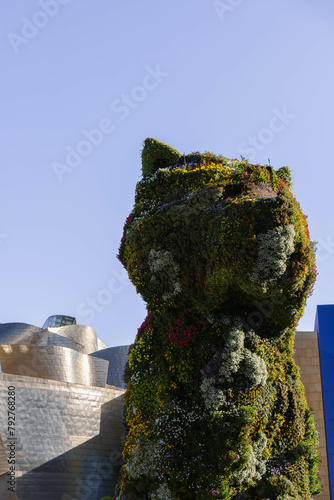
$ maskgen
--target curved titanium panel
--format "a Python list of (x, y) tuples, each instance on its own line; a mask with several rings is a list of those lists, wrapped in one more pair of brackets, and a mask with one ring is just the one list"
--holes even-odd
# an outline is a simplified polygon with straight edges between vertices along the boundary
[(42, 336), (46, 334), (46, 331), (40, 328), (33, 325), (22, 323), (5, 323), (0, 325), (0, 344), (5, 345), (12, 345), (17, 344), (30, 343), (31, 338), (37, 338)]
[(96, 332), (90, 327), (85, 325), (71, 325), (67, 326), (48, 328), (47, 331), (57, 334), (70, 339), (84, 346), (83, 352), (87, 354), (94, 352), (98, 350), (98, 344)]
[[(58, 334), (36, 327), (36, 326), (23, 323), (6, 323), (4, 324), (0, 324), (0, 345), (19, 345), (23, 344), (36, 345), (44, 345), (69, 347), (80, 352), (84, 352), (88, 349), (80, 343), (69, 337)], [(91, 348), (95, 343), (91, 340)]]
[(128, 353), (130, 346), (126, 345), (122, 346), (113, 347), (101, 350), (90, 354), (90, 356), (95, 357), (109, 361), (109, 364), (107, 380), (107, 384), (110, 385), (122, 388), (125, 388), (126, 384), (124, 382), (123, 377), (125, 366), (127, 359)]
[(98, 349), (99, 350), (100, 350), (108, 348), (108, 347), (103, 341), (98, 338), (97, 337)]
[(108, 364), (105, 360), (92, 357), (65, 347), (55, 346), (10, 345), (0, 345), (0, 360), (1, 368), (3, 373), (35, 377), (91, 386), (105, 387), (108, 369)]
[(69, 338), (50, 332), (44, 331), (43, 334), (39, 338), (35, 337), (30, 341), (30, 345), (51, 346), (60, 346), (70, 348), (75, 350), (79, 352), (84, 352), (85, 348), (82, 344), (80, 344)]

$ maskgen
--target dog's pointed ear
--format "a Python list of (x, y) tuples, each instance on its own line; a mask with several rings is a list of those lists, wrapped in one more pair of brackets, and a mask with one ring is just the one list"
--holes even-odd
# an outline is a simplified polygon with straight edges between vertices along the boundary
[(292, 186), (292, 177), (290, 168), (287, 166), (283, 166), (276, 171), (276, 173), (282, 180), (286, 182), (291, 189)]
[(177, 164), (181, 162), (182, 155), (178, 151), (171, 147), (153, 138), (146, 138), (143, 144), (143, 148), (141, 153), (142, 165), (142, 171), (143, 177), (145, 177), (152, 174), (160, 168), (165, 168)]

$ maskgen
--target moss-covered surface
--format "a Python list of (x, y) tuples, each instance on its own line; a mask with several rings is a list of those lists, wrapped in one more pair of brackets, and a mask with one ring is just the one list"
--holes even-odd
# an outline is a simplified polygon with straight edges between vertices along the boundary
[(185, 156), (153, 139), (146, 139), (142, 153), (144, 178), (137, 184), (134, 208), (126, 222), (118, 255), (137, 290), (147, 303), (148, 314), (131, 347), (126, 368), (125, 416), (127, 433), (122, 469), (116, 499), (168, 499), (172, 500), (203, 499), (307, 499), (319, 492), (317, 438), (313, 416), (307, 405), (298, 369), (293, 360), (294, 331), (316, 278), (314, 249), (309, 237), (306, 218), (290, 190), (291, 174), (286, 166), (276, 172), (271, 166), (254, 165), (209, 154), (192, 153)]

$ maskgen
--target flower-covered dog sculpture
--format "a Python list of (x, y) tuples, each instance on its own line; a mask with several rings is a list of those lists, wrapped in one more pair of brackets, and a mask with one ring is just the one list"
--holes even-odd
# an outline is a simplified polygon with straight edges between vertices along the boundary
[(306, 219), (290, 190), (291, 181), (289, 168), (283, 167), (276, 171), (270, 166), (255, 165), (210, 154), (191, 153), (188, 157), (153, 139), (146, 139), (142, 153), (143, 178), (137, 185), (134, 209), (126, 221), (119, 254), (132, 282), (147, 304), (148, 314), (130, 350), (126, 370), (125, 416), (127, 432), (122, 471), (115, 498), (120, 499), (291, 499), (308, 499), (319, 492), (317, 438), (313, 416), (306, 403), (298, 368), (293, 361), (294, 329), (302, 313), (316, 276), (314, 250), (309, 238)]

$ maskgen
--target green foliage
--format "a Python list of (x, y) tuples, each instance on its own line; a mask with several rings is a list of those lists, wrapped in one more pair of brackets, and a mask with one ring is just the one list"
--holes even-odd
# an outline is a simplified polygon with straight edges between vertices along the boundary
[[(317, 438), (313, 415), (307, 407), (298, 369), (293, 360), (294, 330), (316, 278), (314, 246), (309, 237), (306, 218), (290, 190), (287, 166), (275, 172), (271, 166), (252, 165), (209, 153), (191, 153), (181, 158), (176, 151), (169, 157), (170, 148), (152, 139), (146, 139), (142, 159), (151, 157), (145, 167), (144, 178), (137, 184), (134, 209), (126, 221), (119, 256), (137, 290), (147, 303), (149, 312), (130, 350), (125, 375), (126, 382), (125, 411), (127, 438), (123, 454), (124, 462), (116, 499), (180, 500), (225, 499), (305, 499), (319, 492)], [(167, 163), (160, 163), (160, 145)]]
[(147, 138), (144, 142), (144, 146), (141, 154), (142, 162), (142, 173), (144, 177), (152, 174), (160, 168), (166, 168), (177, 163), (181, 160), (181, 154), (177, 151), (171, 147), (155, 139), (151, 138)]

